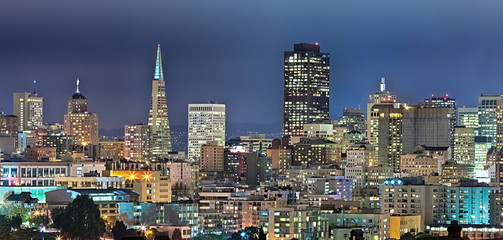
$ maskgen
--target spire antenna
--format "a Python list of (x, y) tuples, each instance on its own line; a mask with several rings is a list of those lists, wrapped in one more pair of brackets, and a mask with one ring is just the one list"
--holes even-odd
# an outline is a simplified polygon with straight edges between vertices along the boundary
[(380, 91), (383, 92), (385, 91), (385, 78), (383, 77), (381, 77)]
[(78, 77), (77, 76), (76, 87), (76, 93), (80, 93), (79, 89), (80, 81)]
[(33, 80), (34, 89), (33, 92), (35, 95), (36, 91), (36, 85), (37, 81), (35, 80)]
[(154, 80), (164, 80), (163, 76), (162, 61), (161, 51), (160, 44), (158, 44), (157, 49), (156, 63), (155, 66)]

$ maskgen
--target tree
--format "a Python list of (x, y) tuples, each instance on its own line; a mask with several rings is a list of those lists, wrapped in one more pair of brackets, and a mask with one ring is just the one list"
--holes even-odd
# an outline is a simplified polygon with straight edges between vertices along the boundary
[(10, 234), (10, 230), (11, 231), (9, 224), (10, 225), (8, 217), (4, 215), (0, 215), (0, 239), (8, 239)]
[(127, 231), (127, 226), (123, 223), (125, 222), (121, 221), (117, 220), (113, 228), (112, 229), (112, 233), (115, 240), (121, 240), (125, 235), (126, 237)]
[(176, 228), (173, 233), (171, 239), (174, 240), (182, 240), (182, 234), (179, 228)]
[(49, 224), (50, 220), (48, 216), (44, 215), (43, 215), (37, 214), (39, 215), (34, 215), (30, 216), (29, 220), (30, 224), (31, 224), (37, 227), (40, 226), (47, 226)]
[(22, 217), (20, 216), (13, 216), (9, 218), (11, 219), (10, 220), (9, 223), (11, 228), (16, 228), (14, 229), (20, 228), (20, 227), (22, 223)]
[(159, 234), (161, 235), (157, 235), (154, 240), (170, 240), (170, 238), (168, 234)]
[(51, 212), (51, 219), (53, 224), (57, 229), (61, 229), (64, 219), (64, 215), (66, 211), (65, 208), (61, 207), (60, 207), (53, 209)]
[(61, 231), (70, 238), (77, 240), (83, 239), (90, 240), (98, 239), (105, 231), (105, 225), (104, 221), (100, 216), (100, 211), (98, 205), (94, 204), (94, 201), (87, 195), (78, 195), (66, 208), (63, 217), (63, 221), (61, 224)]

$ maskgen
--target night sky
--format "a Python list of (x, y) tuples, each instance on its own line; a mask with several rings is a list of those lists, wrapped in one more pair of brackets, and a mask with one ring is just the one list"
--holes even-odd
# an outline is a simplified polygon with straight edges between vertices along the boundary
[(283, 51), (294, 49), (292, 44), (300, 42), (320, 43), (322, 51), (331, 53), (331, 118), (339, 117), (344, 107), (364, 107), (369, 93), (378, 91), (379, 77), (386, 76), (388, 90), (398, 95), (399, 101), (414, 104), (434, 94), (439, 95), (446, 93), (457, 99), (460, 105), (475, 106), (480, 93), (503, 93), (503, 0), (488, 1), (432, 0), (410, 1), (389, 0), (305, 1), (281, 0), (262, 1), (210, 0), (199, 1), (165, 0), (160, 1), (46, 0), (42, 1), (0, 0), (0, 103), (6, 113), (12, 113), (12, 91), (32, 91), (34, 79), (38, 81), (37, 91), (44, 97), (45, 122), (63, 122), (67, 100), (75, 90), (75, 81), (78, 76), (81, 81), (81, 92), (88, 98), (90, 110), (99, 114), (101, 129), (119, 128), (124, 125), (147, 120), (154, 67), (156, 44), (161, 43), (171, 124), (186, 125), (187, 104), (212, 100), (227, 104), (227, 120), (234, 123), (278, 123), (282, 122)]

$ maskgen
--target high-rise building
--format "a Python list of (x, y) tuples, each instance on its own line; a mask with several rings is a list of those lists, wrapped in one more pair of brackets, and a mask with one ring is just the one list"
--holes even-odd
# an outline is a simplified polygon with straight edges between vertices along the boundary
[(13, 94), (13, 114), (19, 118), (19, 131), (30, 130), (38, 129), (43, 126), (43, 97), (39, 96), (35, 91), (31, 93), (29, 92), (19, 92)]
[(320, 52), (320, 46), (316, 44), (299, 43), (294, 45), (294, 51), (288, 51), (284, 52), (284, 103), (283, 134), (286, 136), (297, 136), (302, 133), (304, 124), (311, 123), (318, 123), (329, 119), (329, 86), (330, 58), (329, 53)]
[(406, 107), (403, 116), (403, 154), (410, 154), (417, 145), (425, 145), (431, 147), (451, 147), (451, 152), (454, 145), (453, 139), (455, 122), (454, 115), (454, 110), (451, 108), (446, 108), (431, 106), (421, 104), (418, 106)]
[(477, 136), (478, 134), (479, 121), (478, 108), (468, 108), (464, 107), (462, 108), (458, 108), (457, 111), (457, 125), (466, 127), (476, 129)]
[(346, 127), (348, 132), (355, 131), (364, 134), (366, 133), (366, 129), (364, 113), (362, 109), (350, 108), (346, 108), (344, 109), (343, 110), (343, 114), (338, 123), (338, 125), (344, 126)]
[(497, 124), (497, 102), (502, 99), (502, 95), (498, 94), (480, 94), (478, 101), (478, 107), (479, 121), (478, 136), (485, 136), (490, 138), (493, 146), (496, 146)]
[(224, 172), (224, 146), (220, 145), (217, 141), (209, 141), (202, 145), (201, 148), (200, 168), (200, 172)]
[(148, 162), (151, 158), (151, 130), (150, 126), (142, 123), (139, 123), (134, 125), (126, 125), (124, 129), (125, 133), (124, 148), (124, 157), (131, 161)]
[(19, 119), (17, 116), (13, 115), (8, 115), (2, 114), (0, 111), (0, 135), (9, 136), (15, 138), (17, 138), (18, 131), (19, 125)]
[(423, 105), (431, 107), (444, 108), (450, 108), (454, 110), (456, 110), (456, 100), (452, 98), (451, 99), (447, 93), (446, 95), (442, 97), (438, 96), (432, 96), (432, 97), (428, 99), (424, 99)]
[(369, 142), (374, 145), (375, 154), (378, 164), (391, 169), (396, 173), (400, 173), (400, 157), (403, 151), (403, 118), (405, 109), (400, 107), (395, 107), (394, 104), (376, 104), (371, 107), (370, 119), (369, 126), (370, 124)]
[(207, 103), (209, 104), (188, 104), (188, 160), (195, 161), (200, 159), (201, 146), (209, 141), (216, 141), (218, 145), (223, 147), (225, 144), (225, 104)]
[(154, 77), (152, 84), (152, 88), (151, 105), (149, 113), (148, 125), (151, 127), (151, 138), (152, 136), (151, 144), (152, 158), (155, 160), (166, 157), (172, 149), (170, 128), (169, 123), (166, 95), (165, 82), (163, 74), (160, 44), (158, 43)]
[(74, 94), (68, 99), (67, 113), (64, 118), (65, 133), (69, 135), (73, 135), (77, 137), (77, 144), (82, 146), (91, 145), (97, 145), (99, 140), (98, 129), (99, 131), (98, 120), (98, 115), (95, 113), (89, 113), (87, 99), (80, 93), (79, 86), (81, 80), (77, 79), (77, 88)]
[[(385, 78), (381, 78), (380, 88), (378, 92), (369, 95), (369, 100), (367, 104), (367, 138), (371, 140), (371, 132), (375, 131), (376, 130), (371, 128), (376, 127), (371, 124), (372, 111), (372, 107), (377, 104), (382, 104), (380, 105), (388, 104), (396, 106), (398, 106), (397, 101), (397, 97), (396, 95), (392, 95), (389, 91), (386, 91)], [(375, 143), (371, 142), (374, 146), (375, 147), (376, 147)]]
[(468, 128), (459, 126), (455, 128), (454, 141), (455, 146), (454, 149), (454, 154), (453, 158), (457, 163), (461, 164), (465, 164), (474, 165), (475, 163), (475, 134), (473, 128)]

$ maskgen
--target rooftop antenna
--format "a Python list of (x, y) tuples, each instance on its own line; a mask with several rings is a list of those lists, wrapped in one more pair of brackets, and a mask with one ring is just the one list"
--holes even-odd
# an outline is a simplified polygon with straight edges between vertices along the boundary
[(385, 91), (385, 78), (383, 77), (381, 77), (380, 91), (383, 92)]
[(80, 81), (78, 77), (77, 76), (76, 87), (76, 93), (80, 93), (79, 89)]
[(37, 80), (33, 80), (33, 86), (34, 84), (33, 88), (34, 86), (33, 91), (34, 95), (36, 92), (36, 86)]

